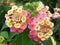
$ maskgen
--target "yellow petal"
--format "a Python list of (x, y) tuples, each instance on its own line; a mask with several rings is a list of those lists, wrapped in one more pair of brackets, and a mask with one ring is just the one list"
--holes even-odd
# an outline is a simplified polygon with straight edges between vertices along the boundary
[(49, 20), (49, 17), (45, 17), (44, 20), (47, 21)]
[(13, 12), (13, 10), (9, 10), (8, 13), (8, 15), (11, 15)]
[(52, 17), (52, 15), (49, 11), (47, 15), (48, 17)]
[(44, 25), (44, 24), (43, 20), (40, 24), (43, 25)]
[(48, 39), (50, 35), (47, 33), (44, 35), (46, 39)]
[(43, 41), (47, 39), (43, 36), (44, 37), (41, 37), (42, 42)]
[(21, 18), (21, 21), (24, 22), (26, 21), (26, 17), (25, 16)]
[(49, 25), (50, 25), (50, 21), (46, 21), (46, 24)]
[(38, 36), (39, 38), (43, 37), (43, 33), (42, 32), (38, 32)]
[(15, 24), (14, 25), (15, 28), (20, 28), (20, 23), (17, 23)]
[(9, 27), (12, 27), (12, 23), (7, 23), (8, 28)]
[(54, 23), (50, 22), (50, 27), (53, 27), (54, 25)]
[(7, 21), (8, 23), (12, 21), (11, 20), (8, 16), (6, 19), (6, 23)]
[(17, 6), (12, 6), (12, 10), (16, 10), (17, 8)]
[(53, 33), (52, 29), (51, 31), (50, 29), (48, 32), (49, 35), (52, 35)]
[(35, 27), (36, 32), (37, 31), (40, 30), (40, 26), (39, 25)]
[(19, 13), (23, 12), (22, 11), (22, 8), (18, 8), (17, 11)]
[(55, 12), (55, 15), (59, 15), (59, 13), (57, 12)]

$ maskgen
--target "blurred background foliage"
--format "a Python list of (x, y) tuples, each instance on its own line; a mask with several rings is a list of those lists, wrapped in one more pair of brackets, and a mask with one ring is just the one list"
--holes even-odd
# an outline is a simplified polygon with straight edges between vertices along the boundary
[[(11, 32), (9, 32), (9, 28), (5, 25), (5, 19), (4, 16), (11, 7), (11, 6), (9, 6), (11, 3), (13, 3), (19, 6), (19, 5), (21, 6), (22, 5), (24, 7), (24, 9), (30, 12), (32, 16), (35, 16), (36, 14), (34, 7), (36, 7), (38, 4), (39, 1), (42, 1), (45, 5), (48, 5), (50, 7), (50, 11), (53, 13), (54, 13), (54, 10), (53, 10), (55, 7), (60, 8), (60, 0), (0, 0), (0, 34), (3, 31), (3, 34), (6, 33), (7, 34), (7, 37), (10, 37), (6, 39), (8, 40), (9, 45), (40, 45), (40, 43), (38, 43), (31, 40), (31, 39), (28, 38), (28, 33), (29, 33), (29, 30), (27, 29), (23, 33), (17, 34), (16, 33), (11, 33)], [(55, 26), (54, 26), (54, 33), (53, 35), (55, 39), (57, 41), (57, 45), (60, 45), (60, 19), (53, 19), (54, 24), (55, 23)], [(42, 43), (44, 43), (44, 45), (48, 45), (49, 44), (49, 45), (52, 45), (51, 39), (48, 40)], [(3, 35), (4, 37), (6, 37), (6, 35), (5, 36)], [(4, 31), (6, 31), (5, 33)], [(48, 41), (48, 44), (47, 44)], [(12, 39), (10, 40), (10, 39)], [(8, 32), (8, 33), (7, 33)], [(9, 35), (9, 36), (8, 36)], [(16, 35), (16, 36), (15, 35)]]

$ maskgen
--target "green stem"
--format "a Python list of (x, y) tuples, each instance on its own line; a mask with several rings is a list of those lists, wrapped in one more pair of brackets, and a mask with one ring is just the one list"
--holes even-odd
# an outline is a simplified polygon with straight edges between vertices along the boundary
[(50, 36), (52, 43), (52, 45), (56, 45), (56, 41), (54, 40), (53, 36)]

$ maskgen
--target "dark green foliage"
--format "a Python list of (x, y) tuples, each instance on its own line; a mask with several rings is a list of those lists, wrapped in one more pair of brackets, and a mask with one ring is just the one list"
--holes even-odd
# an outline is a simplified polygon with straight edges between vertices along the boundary
[(10, 8), (10, 7), (5, 5), (5, 6), (0, 5), (0, 23), (1, 27), (5, 22), (5, 20), (4, 16)]
[(56, 6), (58, 8), (60, 8), (60, 0), (58, 0)]

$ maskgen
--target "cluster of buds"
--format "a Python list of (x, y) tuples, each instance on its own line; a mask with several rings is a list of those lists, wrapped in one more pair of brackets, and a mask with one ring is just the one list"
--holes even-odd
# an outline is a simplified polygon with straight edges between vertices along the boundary
[(30, 20), (28, 28), (30, 29), (29, 36), (32, 40), (39, 42), (46, 40), (53, 34), (53, 31), (54, 23), (52, 22), (51, 21), (52, 14), (50, 13), (49, 8), (48, 6), (44, 6), (42, 2), (40, 2), (37, 8), (38, 13), (37, 13), (36, 17), (32, 17)]
[(60, 8), (54, 8), (54, 13), (52, 17), (55, 19), (56, 18), (60, 18), (60, 13), (59, 15)]
[(26, 28), (29, 21), (30, 13), (25, 10), (24, 11), (22, 6), (19, 6), (19, 7), (15, 5), (13, 6), (12, 7), (7, 13), (8, 14), (5, 14), (6, 21), (5, 22), (8, 27), (9, 27), (11, 32), (19, 32), (19, 33), (23, 32)]

